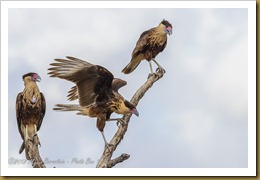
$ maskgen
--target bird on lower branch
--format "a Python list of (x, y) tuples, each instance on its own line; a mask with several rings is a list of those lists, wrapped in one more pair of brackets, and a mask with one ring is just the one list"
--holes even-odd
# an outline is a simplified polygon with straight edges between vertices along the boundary
[(30, 151), (26, 148), (25, 144), (28, 140), (33, 141), (35, 135), (36, 136), (37, 136), (37, 132), (40, 128), (45, 114), (46, 108), (46, 103), (44, 95), (40, 91), (36, 83), (36, 82), (41, 80), (40, 76), (36, 73), (31, 72), (26, 74), (22, 76), (22, 78), (24, 82), (24, 86), (25, 86), (24, 90), (17, 95), (16, 102), (16, 115), (17, 119), (18, 129), (23, 140), (23, 142), (19, 151), (20, 155), (25, 148), (26, 159), (30, 160), (30, 156), (28, 155), (28, 151)]
[(108, 143), (105, 137), (104, 132), (104, 128), (107, 121), (111, 120), (110, 115), (115, 112), (115, 113), (124, 115), (129, 113), (138, 116), (139, 114), (135, 106), (128, 101), (123, 98), (123, 96), (118, 93), (118, 89), (126, 85), (126, 81), (116, 78), (114, 78), (113, 74), (103, 67), (98, 65), (94, 65), (90, 63), (74, 57), (67, 56), (67, 59), (55, 59), (55, 63), (50, 64), (52, 67), (48, 69), (50, 77), (56, 77), (70, 81), (77, 85), (72, 87), (67, 96), (70, 101), (78, 99), (80, 104), (56, 104), (54, 110), (63, 111), (78, 111), (77, 115), (82, 115), (92, 117), (97, 117), (97, 121), (96, 125), (98, 129), (101, 133), (104, 140), (106, 146), (108, 146)]
[(132, 53), (132, 57), (130, 62), (122, 71), (123, 73), (128, 74), (134, 71), (139, 64), (142, 60), (146, 60), (149, 62), (150, 68), (152, 74), (154, 73), (152, 67), (151, 61), (154, 61), (157, 65), (159, 70), (165, 72), (165, 71), (158, 63), (155, 59), (156, 56), (165, 49), (167, 42), (167, 34), (170, 35), (172, 34), (172, 26), (167, 20), (163, 20), (157, 27), (155, 27), (143, 32), (138, 40), (134, 49)]

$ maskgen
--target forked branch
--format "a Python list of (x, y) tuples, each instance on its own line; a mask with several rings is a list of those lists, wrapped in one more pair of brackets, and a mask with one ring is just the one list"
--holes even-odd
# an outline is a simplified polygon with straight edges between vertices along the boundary
[[(122, 154), (118, 157), (112, 160), (111, 160), (113, 153), (116, 149), (119, 143), (120, 143), (124, 136), (127, 130), (129, 122), (130, 122), (131, 114), (130, 114), (122, 116), (125, 123), (120, 123), (120, 126), (119, 126), (117, 131), (109, 143), (110, 145), (109, 147), (105, 147), (104, 151), (96, 167), (99, 168), (110, 168), (116, 165), (117, 164), (122, 162), (126, 160), (131, 156), (127, 154)], [(152, 86), (155, 82), (163, 77), (164, 73), (165, 72), (159, 71), (157, 71), (157, 72), (148, 77), (147, 81), (138, 89), (132, 98), (130, 102), (134, 105), (137, 106), (139, 102), (145, 94)]]

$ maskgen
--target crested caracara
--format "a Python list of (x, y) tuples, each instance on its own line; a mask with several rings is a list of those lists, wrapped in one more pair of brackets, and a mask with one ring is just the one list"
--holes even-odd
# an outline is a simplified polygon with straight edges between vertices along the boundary
[(31, 72), (22, 76), (24, 83), (25, 88), (24, 88), (23, 92), (21, 92), (17, 95), (16, 104), (16, 113), (18, 128), (19, 131), (23, 140), (23, 142), (19, 151), (20, 155), (25, 148), (26, 159), (27, 157), (28, 161), (30, 158), (28, 154), (28, 150), (25, 146), (26, 141), (30, 140), (33, 141), (34, 136), (37, 135), (37, 130), (38, 132), (40, 128), (45, 114), (46, 106), (45, 97), (40, 91), (36, 83), (36, 82), (41, 80), (40, 76), (36, 73)]
[(151, 61), (152, 60), (156, 63), (159, 69), (165, 72), (165, 71), (158, 63), (155, 59), (155, 58), (159, 53), (163, 51), (166, 46), (167, 42), (167, 34), (170, 35), (172, 34), (172, 26), (168, 21), (164, 20), (158, 25), (158, 26), (146, 31), (142, 33), (138, 41), (137, 42), (135, 47), (132, 53), (132, 57), (130, 62), (122, 71), (123, 73), (128, 74), (135, 70), (141, 61), (145, 59), (149, 62), (151, 73), (153, 73)]
[(57, 104), (54, 110), (65, 111), (78, 111), (77, 114), (92, 117), (97, 117), (97, 121), (96, 125), (98, 129), (101, 133), (106, 145), (108, 145), (103, 132), (105, 125), (106, 121), (111, 120), (110, 116), (113, 112), (124, 115), (129, 113), (134, 114), (137, 116), (139, 115), (137, 110), (135, 106), (125, 99), (118, 93), (118, 89), (127, 84), (126, 82), (118, 78), (114, 78), (113, 74), (103, 67), (98, 65), (94, 65), (85, 61), (72, 57), (67, 56), (67, 59), (55, 59), (55, 63), (50, 64), (52, 67), (48, 69), (50, 77), (56, 77), (70, 81), (76, 84), (76, 86), (73, 86), (68, 93), (68, 100), (79, 100), (79, 104)]

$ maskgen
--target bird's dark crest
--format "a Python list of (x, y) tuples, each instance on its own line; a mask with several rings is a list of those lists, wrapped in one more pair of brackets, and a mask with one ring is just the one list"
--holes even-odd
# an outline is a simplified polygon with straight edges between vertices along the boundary
[(37, 74), (38, 73), (30, 72), (28, 73), (23, 75), (22, 77), (23, 81), (25, 77), (32, 76), (33, 74)]
[(136, 108), (134, 105), (129, 102), (130, 101), (125, 100), (124, 102), (127, 108), (128, 107), (130, 109)]
[(171, 22), (170, 24), (167, 20), (163, 19), (161, 23), (167, 27), (172, 27)]

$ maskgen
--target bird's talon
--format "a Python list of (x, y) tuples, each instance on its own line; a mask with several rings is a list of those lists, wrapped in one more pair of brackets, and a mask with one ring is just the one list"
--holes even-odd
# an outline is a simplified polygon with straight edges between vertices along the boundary
[(151, 76), (155, 76), (156, 78), (157, 74), (155, 73), (149, 73), (148, 76), (148, 80)]
[(119, 124), (126, 125), (126, 123), (123, 118), (122, 118), (117, 121), (117, 125), (119, 128)]
[(107, 146), (104, 148), (109, 149), (107, 150), (111, 153), (110, 147), (115, 146), (112, 144), (108, 143), (104, 146)]
[(161, 67), (158, 67), (156, 70), (156, 72), (162, 72), (163, 74), (166, 73), (165, 69)]
[[(37, 142), (40, 147), (41, 147), (41, 144), (39, 139), (37, 135), (38, 134), (34, 134), (33, 139), (32, 141), (36, 141), (36, 144)], [(36, 138), (36, 139), (35, 140), (35, 138)]]
[(152, 75), (153, 77), (153, 73), (149, 73), (147, 79), (149, 79)]

